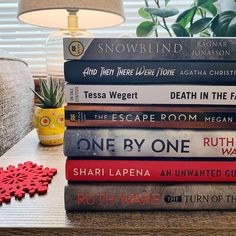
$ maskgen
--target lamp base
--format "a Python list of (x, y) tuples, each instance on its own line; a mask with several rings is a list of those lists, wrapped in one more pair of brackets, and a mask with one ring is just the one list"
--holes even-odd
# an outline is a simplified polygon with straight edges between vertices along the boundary
[(63, 45), (63, 39), (66, 38), (89, 38), (93, 35), (84, 30), (79, 30), (76, 32), (72, 32), (68, 30), (59, 30), (61, 31), (54, 32), (50, 34), (46, 42), (46, 51), (47, 55), (46, 56), (47, 76), (49, 79), (49, 77), (62, 81), (64, 84), (64, 64)]

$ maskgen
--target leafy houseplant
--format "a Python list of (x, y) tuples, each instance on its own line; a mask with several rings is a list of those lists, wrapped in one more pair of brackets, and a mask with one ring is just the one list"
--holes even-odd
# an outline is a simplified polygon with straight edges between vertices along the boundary
[[(138, 26), (136, 32), (137, 36), (142, 37), (146, 37), (152, 35), (154, 32), (156, 37), (160, 36), (158, 32), (160, 28), (165, 29), (171, 38), (174, 35), (178, 37), (192, 37), (196, 35), (203, 37), (236, 37), (236, 11), (227, 11), (221, 12), (217, 7), (217, 0), (194, 0), (193, 4), (189, 8), (184, 11), (180, 13), (178, 9), (169, 6), (171, 0), (162, 0), (164, 1), (156, 0), (144, 0), (145, 7), (139, 9), (139, 15), (145, 20), (140, 24)], [(166, 22), (167, 18), (174, 17), (174, 15), (176, 18), (175, 22), (169, 28)], [(150, 1), (153, 5), (156, 7), (151, 7)]]
[(35, 110), (34, 119), (34, 123), (37, 130), (39, 139), (41, 144), (50, 146), (55, 145), (59, 145), (63, 143), (64, 139), (65, 120), (64, 115), (64, 106), (63, 108), (64, 100), (64, 92), (59, 82), (54, 81), (51, 77), (48, 82), (43, 79), (39, 79), (40, 94), (32, 90), (36, 96), (40, 101)]

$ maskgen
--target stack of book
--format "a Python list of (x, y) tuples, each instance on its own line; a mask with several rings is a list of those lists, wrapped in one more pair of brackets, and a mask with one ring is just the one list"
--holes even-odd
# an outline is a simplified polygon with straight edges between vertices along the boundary
[(68, 104), (65, 111), (67, 129), (65, 134), (64, 153), (68, 158), (66, 162), (66, 177), (69, 183), (65, 188), (65, 207), (67, 211), (94, 210), (140, 210), (173, 209), (236, 209), (236, 186), (231, 183), (236, 181), (236, 112), (236, 39), (231, 38), (225, 39), (218, 38), (210, 39), (199, 38), (157, 39), (130, 38), (114, 39), (68, 39), (64, 41), (65, 66), (66, 98)]

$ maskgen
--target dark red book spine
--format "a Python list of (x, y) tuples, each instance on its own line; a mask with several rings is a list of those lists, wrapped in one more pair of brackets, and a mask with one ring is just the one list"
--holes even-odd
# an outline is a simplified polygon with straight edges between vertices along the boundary
[(129, 161), (95, 160), (66, 160), (66, 179), (69, 181), (127, 181), (160, 182), (236, 182), (236, 162), (230, 161), (137, 161), (133, 160)]

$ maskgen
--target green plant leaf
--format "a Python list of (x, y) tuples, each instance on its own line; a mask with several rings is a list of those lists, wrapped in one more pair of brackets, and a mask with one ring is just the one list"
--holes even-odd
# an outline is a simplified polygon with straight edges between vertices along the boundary
[(205, 10), (203, 10), (199, 8), (198, 8), (196, 12), (196, 15), (201, 16), (203, 12), (204, 15)]
[(207, 3), (211, 2), (211, 0), (197, 0), (196, 2), (197, 6), (200, 6)]
[(200, 33), (200, 37), (211, 37), (211, 34), (207, 28), (206, 30), (205, 30)]
[(207, 28), (209, 27), (213, 20), (213, 18), (207, 17), (205, 18), (201, 18), (203, 19), (198, 20), (191, 25), (189, 29), (192, 34), (197, 34), (203, 31)]
[(188, 37), (190, 36), (188, 31), (181, 25), (178, 23), (173, 23), (171, 27), (177, 37)]
[(63, 105), (64, 103), (64, 93), (62, 93), (61, 96), (58, 101), (58, 105), (59, 107)]
[(54, 86), (55, 88), (53, 94), (53, 99), (54, 97), (53, 101), (56, 103), (57, 102), (59, 98), (57, 97), (59, 97), (61, 93), (60, 88), (60, 84), (58, 83)]
[(236, 37), (236, 17), (234, 17), (231, 21), (229, 26), (228, 29), (227, 36), (230, 37)]
[(236, 12), (232, 11), (225, 11), (215, 17), (212, 23), (212, 30), (217, 37), (235, 37), (236, 35)]
[(218, 12), (216, 6), (214, 4), (210, 3), (205, 3), (207, 4), (203, 4), (203, 5), (199, 7), (202, 9), (207, 11), (213, 15), (214, 16), (216, 16)]
[(187, 10), (186, 10), (179, 15), (176, 21), (178, 23), (184, 27), (184, 28), (189, 24), (191, 20), (194, 16), (197, 10), (197, 6), (196, 8), (195, 6), (191, 8)]
[(149, 21), (145, 21), (140, 24), (139, 25), (137, 28), (136, 33), (138, 37), (146, 37), (151, 35), (154, 31), (156, 27), (156, 23)]
[(159, 8), (145, 8), (146, 11), (152, 15), (157, 16), (163, 18), (167, 18), (178, 14), (179, 12), (179, 10), (174, 8), (161, 8), (163, 9)]
[(139, 16), (140, 16), (145, 19), (151, 19), (151, 15), (144, 9), (146, 8), (140, 8), (138, 12)]
[(40, 87), (41, 95), (44, 97), (49, 97), (50, 95), (50, 93), (49, 88), (45, 79), (41, 79), (40, 82)]
[(44, 98), (39, 94), (30, 88), (31, 90), (39, 100), (43, 103), (44, 102)]
[(54, 103), (55, 105), (56, 99), (56, 97), (54, 95), (54, 86), (55, 88), (53, 80), (50, 76), (49, 81), (49, 92), (50, 94), (49, 99), (53, 105)]
[(40, 82), (41, 94), (46, 97), (49, 97), (49, 91), (46, 81), (43, 79), (41, 79)]
[(165, 0), (165, 6), (167, 6), (170, 1), (171, 0)]
[(49, 81), (49, 89), (50, 95), (53, 95), (54, 89), (54, 85), (53, 80), (50, 76)]

